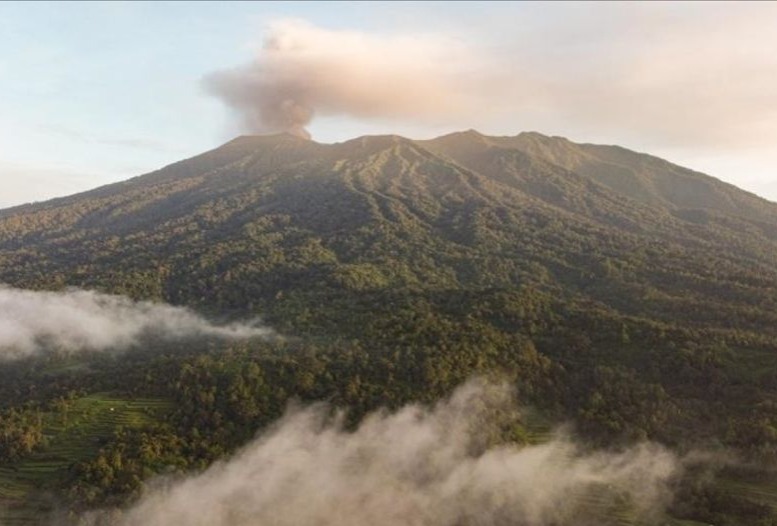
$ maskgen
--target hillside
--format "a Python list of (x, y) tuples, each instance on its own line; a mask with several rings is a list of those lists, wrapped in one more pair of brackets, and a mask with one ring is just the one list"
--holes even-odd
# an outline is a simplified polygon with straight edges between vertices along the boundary
[[(30, 396), (49, 412), (51, 400), (78, 387), (86, 391), (70, 395), (78, 408), (93, 396), (152, 400), (161, 407), (175, 400), (172, 429), (157, 430), (181, 467), (201, 466), (236, 447), (279, 413), (290, 396), (351, 407), (357, 416), (382, 405), (395, 407), (412, 400), (435, 401), (472, 374), (499, 371), (516, 384), (520, 398), (554, 421), (572, 421), (579, 436), (593, 446), (625, 444), (648, 438), (682, 450), (724, 446), (769, 468), (777, 457), (777, 205), (703, 174), (616, 146), (581, 144), (533, 133), (491, 138), (470, 130), (423, 142), (392, 136), (364, 137), (337, 144), (321, 144), (288, 135), (240, 137), (214, 150), (130, 180), (77, 195), (0, 211), (0, 283), (23, 288), (57, 290), (72, 286), (189, 306), (203, 313), (242, 319), (258, 315), (291, 340), (275, 348), (267, 343), (232, 347), (207, 356), (151, 346), (156, 351), (131, 355), (124, 384), (115, 380), (123, 365), (99, 362), (75, 367), (72, 373), (51, 373), (52, 362), (15, 364), (0, 392), (5, 411), (21, 406)], [(727, 517), (728, 524), (751, 524), (770, 514), (775, 499), (744, 495), (733, 504), (711, 489), (694, 487), (693, 505), (673, 511), (678, 516), (708, 521)], [(105, 455), (124, 444), (137, 445), (132, 434), (104, 443)], [(141, 483), (113, 486), (109, 495), (130, 494)], [(207, 436), (180, 431), (192, 427), (226, 429)], [(738, 488), (750, 477), (771, 478), (770, 471), (737, 475)], [(150, 461), (143, 472), (147, 475), (162, 468)], [(261, 371), (244, 378), (253, 363)], [(192, 400), (211, 400), (198, 410)]]
[(324, 289), (339, 295), (365, 288), (479, 289), (533, 284), (558, 294), (589, 298), (625, 314), (669, 321), (681, 315), (685, 324), (760, 333), (774, 331), (777, 244), (777, 206), (712, 178), (623, 148), (583, 145), (533, 134), (500, 139), (467, 132), (420, 143), (397, 137), (367, 137), (327, 146), (288, 136), (241, 137), (217, 149), (132, 180), (62, 199), (0, 212), (0, 282), (27, 287), (80, 286), (221, 309), (258, 309), (269, 316), (279, 307), (277, 299)]

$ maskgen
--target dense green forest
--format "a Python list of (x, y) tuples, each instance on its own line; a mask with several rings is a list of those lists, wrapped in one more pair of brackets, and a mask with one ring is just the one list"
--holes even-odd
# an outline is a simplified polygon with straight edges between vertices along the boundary
[(323, 401), (347, 409), (352, 424), (377, 407), (397, 408), (411, 401), (433, 403), (474, 375), (494, 376), (514, 384), (519, 403), (536, 411), (542, 424), (525, 421), (498, 440), (531, 442), (556, 423), (571, 423), (575, 436), (589, 448), (616, 448), (649, 439), (680, 451), (724, 452), (737, 462), (685, 474), (668, 509), (674, 519), (721, 525), (777, 525), (777, 205), (696, 172), (614, 146), (583, 145), (534, 133), (490, 138), (471, 131), (427, 141), (371, 136), (329, 146), (288, 136), (241, 137), (217, 149), (141, 177), (74, 196), (0, 211), (0, 282), (18, 288), (54, 290), (77, 287), (191, 307), (207, 316), (240, 320), (259, 316), (286, 338), (278, 341), (197, 339), (169, 342), (147, 338), (125, 353), (41, 353), (0, 363), (0, 505), (7, 505), (7, 522), (32, 523), (48, 513), (73, 522), (85, 510), (130, 503), (154, 474), (200, 470), (239, 447), (282, 414), (290, 400)]

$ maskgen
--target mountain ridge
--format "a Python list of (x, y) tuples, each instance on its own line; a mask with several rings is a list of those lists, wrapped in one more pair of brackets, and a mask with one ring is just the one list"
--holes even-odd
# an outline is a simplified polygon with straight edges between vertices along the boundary
[[(381, 274), (395, 276), (386, 283), (423, 283), (430, 274), (441, 274), (429, 283), (499, 283), (505, 286), (528, 279), (533, 264), (549, 269), (559, 291), (576, 282), (575, 289), (602, 270), (599, 261), (614, 258), (623, 269), (632, 268), (645, 247), (659, 247), (674, 263), (659, 259), (633, 276), (641, 288), (666, 269), (689, 264), (681, 259), (691, 257), (694, 276), (704, 268), (702, 281), (713, 279), (715, 266), (766, 275), (768, 284), (777, 273), (772, 264), (777, 258), (777, 204), (752, 200), (746, 193), (701, 175), (701, 190), (713, 185), (731, 193), (729, 202), (701, 201), (711, 207), (687, 208), (665, 200), (661, 194), (629, 195), (591, 173), (597, 154), (605, 171), (610, 161), (629, 162), (630, 174), (650, 182), (656, 169), (667, 167), (656, 179), (679, 178), (684, 189), (694, 172), (652, 157), (615, 147), (582, 145), (532, 132), (509, 137), (489, 137), (472, 130), (419, 142), (393, 135), (367, 136), (332, 144), (322, 144), (289, 135), (241, 136), (207, 152), (132, 179), (63, 198), (0, 212), (0, 280), (15, 284), (31, 283), (37, 274), (56, 276), (51, 283), (111, 288), (109, 259), (122, 256), (142, 267), (129, 273), (157, 274), (173, 263), (184, 273), (194, 253), (207, 258), (203, 272), (214, 264), (227, 270), (235, 264), (230, 255), (239, 246), (245, 257), (267, 258), (261, 247), (250, 245), (259, 237), (269, 243), (287, 266), (316, 264), (326, 275), (340, 265), (361, 261), (385, 266)], [(194, 300), (173, 290), (158, 275), (152, 297), (186, 303)], [(290, 232), (312, 253), (302, 257), (296, 248), (276, 244)], [(474, 261), (492, 260), (502, 271), (478, 276)], [(611, 285), (593, 278), (600, 298)], [(90, 246), (100, 246), (103, 260), (85, 261), (96, 252)], [(444, 264), (433, 263), (441, 254), (450, 254)], [(749, 204), (732, 213), (731, 203)], [(310, 256), (311, 262), (295, 264), (293, 260)], [(405, 251), (415, 246), (418, 261)], [(219, 256), (209, 244), (225, 247)], [(278, 292), (276, 285), (264, 293), (268, 297)], [(263, 279), (275, 280), (269, 270)]]
[(580, 163), (580, 159), (558, 159), (558, 152), (570, 146), (586, 153), (591, 157), (595, 151), (609, 150), (608, 156), (612, 158), (615, 152), (620, 152), (624, 155), (643, 159), (698, 176), (707, 181), (713, 180), (718, 185), (747, 194), (763, 203), (777, 206), (776, 204), (752, 192), (740, 188), (709, 175), (686, 168), (656, 156), (619, 146), (590, 143), (576, 143), (562, 136), (550, 136), (535, 132), (523, 132), (513, 136), (491, 136), (483, 134), (473, 129), (460, 132), (453, 132), (433, 139), (415, 140), (396, 135), (367, 135), (335, 143), (321, 143), (287, 133), (263, 135), (242, 135), (203, 153), (165, 166), (159, 169), (126, 180), (97, 187), (83, 192), (54, 198), (44, 201), (15, 205), (0, 210), (0, 217), (9, 213), (59, 202), (75, 197), (134, 182), (174, 167), (185, 166), (193, 161), (202, 162), (208, 160), (216, 165), (224, 162), (221, 155), (214, 160), (207, 159), (215, 154), (240, 154), (249, 155), (257, 149), (270, 145), (276, 148), (281, 145), (291, 145), (321, 154), (327, 150), (334, 151), (350, 145), (381, 141), (401, 141), (427, 147), (435, 145), (452, 138), (461, 137), (474, 138), (482, 144), (518, 150), (528, 154), (536, 154), (552, 163), (574, 171), (574, 165)]

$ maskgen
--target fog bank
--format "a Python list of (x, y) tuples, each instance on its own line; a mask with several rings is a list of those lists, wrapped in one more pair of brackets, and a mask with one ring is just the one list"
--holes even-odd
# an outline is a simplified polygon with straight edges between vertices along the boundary
[(24, 290), (0, 285), (0, 358), (25, 356), (46, 348), (66, 351), (124, 349), (136, 344), (142, 336), (152, 336), (167, 339), (177, 339), (196, 336), (208, 336), (232, 339), (237, 338), (269, 337), (273, 334), (271, 329), (254, 323), (234, 323), (218, 326), (186, 308), (145, 301), (135, 301), (123, 296), (105, 294), (89, 290), (69, 289), (59, 292)]
[[(584, 453), (569, 439), (559, 436), (545, 444), (521, 447), (516, 445), (484, 447), (498, 417), (512, 412), (509, 391), (479, 382), (472, 382), (458, 389), (452, 397), (429, 409), (411, 404), (392, 414), (381, 410), (368, 416), (354, 432), (344, 429), (341, 416), (334, 416), (322, 405), (289, 411), (279, 422), (230, 459), (216, 464), (201, 474), (178, 482), (153, 484), (145, 496), (119, 520), (114, 515), (110, 522), (125, 526), (166, 526), (174, 523), (195, 526), (241, 526), (258, 525), (289, 526), (414, 526), (505, 525), (597, 524), (597, 514), (606, 514), (618, 498), (632, 515), (642, 516), (661, 510), (668, 495), (666, 483), (679, 470), (676, 458), (662, 447), (647, 444), (617, 453)], [(92, 515), (87, 522), (100, 524), (100, 515)]]

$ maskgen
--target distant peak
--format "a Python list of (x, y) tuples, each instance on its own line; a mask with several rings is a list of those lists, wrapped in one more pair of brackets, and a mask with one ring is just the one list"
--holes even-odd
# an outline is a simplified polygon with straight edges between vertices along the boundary
[(483, 138), (486, 136), (485, 135), (474, 129), (468, 129), (466, 130), (453, 133), (449, 135), (460, 136), (478, 138)]
[(551, 141), (549, 140), (567, 142), (572, 142), (567, 138), (562, 136), (554, 135), (547, 135), (539, 132), (533, 131), (527, 131), (519, 133), (516, 137), (519, 138), (528, 138), (538, 140)]
[(494, 146), (492, 138), (472, 129), (450, 133), (436, 138), (424, 141), (419, 141), (419, 143), (424, 145), (433, 149), (440, 148), (444, 150), (469, 151), (479, 151), (484, 149), (488, 149)]
[(549, 138), (549, 136), (543, 134), (536, 131), (524, 131), (519, 133), (516, 137), (524, 137), (543, 138)]
[(380, 134), (378, 135), (367, 135), (359, 137), (358, 140), (365, 142), (377, 142), (396, 143), (410, 140), (395, 134)]
[(351, 140), (345, 141), (342, 145), (358, 146), (365, 148), (385, 148), (401, 144), (413, 143), (411, 140), (398, 135), (366, 135)]
[(473, 139), (481, 141), (486, 140), (488, 137), (484, 135), (476, 130), (472, 129), (467, 129), (469, 130), (455, 132), (438, 137), (437, 139), (467, 139), (471, 140)]

